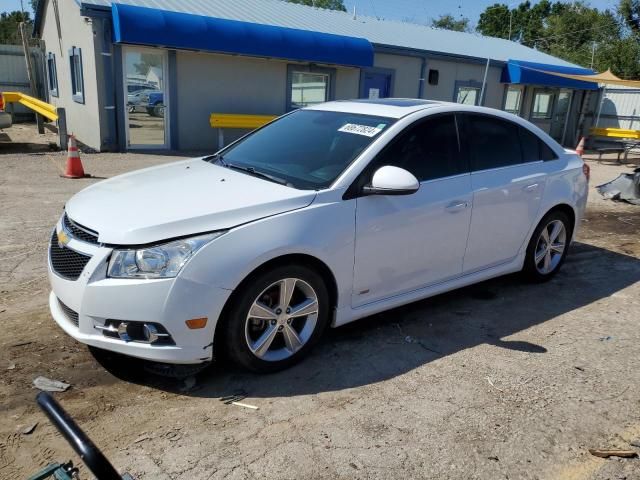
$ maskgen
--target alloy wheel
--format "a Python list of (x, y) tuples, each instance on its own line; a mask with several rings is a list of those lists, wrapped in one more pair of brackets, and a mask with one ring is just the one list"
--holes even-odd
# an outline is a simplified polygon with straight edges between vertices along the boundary
[(554, 271), (561, 262), (566, 247), (567, 233), (564, 223), (560, 220), (553, 220), (542, 229), (536, 244), (534, 260), (537, 271), (541, 274), (545, 275)]
[(297, 278), (285, 278), (271, 284), (254, 300), (247, 315), (245, 325), (245, 338), (250, 351), (258, 358), (265, 361), (279, 361), (291, 357), (307, 343), (313, 334), (318, 320), (318, 295), (307, 282)]

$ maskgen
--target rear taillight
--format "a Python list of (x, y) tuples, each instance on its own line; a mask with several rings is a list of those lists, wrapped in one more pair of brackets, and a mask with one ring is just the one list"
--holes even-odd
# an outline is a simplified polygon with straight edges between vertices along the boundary
[(585, 176), (588, 182), (590, 179), (590, 167), (588, 164), (584, 163), (583, 164), (582, 169)]
[(0, 111), (4, 110), (5, 106), (4, 103), (4, 99), (2, 93), (0, 93)]

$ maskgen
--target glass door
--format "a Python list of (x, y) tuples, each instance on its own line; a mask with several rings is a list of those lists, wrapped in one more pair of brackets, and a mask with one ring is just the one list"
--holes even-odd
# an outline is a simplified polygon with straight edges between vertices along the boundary
[(562, 89), (556, 97), (556, 102), (553, 113), (550, 132), (550, 136), (560, 143), (564, 143), (564, 138), (571, 101), (572, 91)]
[(124, 66), (124, 80), (126, 100), (126, 120), (127, 142), (129, 148), (168, 148), (168, 137), (167, 110), (168, 106), (167, 69), (167, 52), (158, 50), (133, 47), (125, 47), (123, 56)]

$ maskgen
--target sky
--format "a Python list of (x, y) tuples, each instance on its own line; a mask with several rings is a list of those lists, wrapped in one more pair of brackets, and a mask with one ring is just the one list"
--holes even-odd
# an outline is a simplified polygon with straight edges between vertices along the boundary
[[(520, 1), (512, 2), (505, 0), (498, 2), (494, 0), (343, 0), (351, 13), (355, 5), (357, 13), (368, 16), (381, 17), (387, 19), (410, 21), (427, 25), (432, 19), (444, 14), (452, 14), (457, 17), (466, 17), (471, 20), (471, 24), (475, 25), (481, 12), (488, 6), (498, 3), (512, 3), (516, 6)], [(615, 8), (618, 0), (589, 0), (589, 4), (600, 9)], [(20, 10), (20, 0), (0, 0), (0, 11)], [(29, 0), (23, 0), (24, 8), (28, 10)]]

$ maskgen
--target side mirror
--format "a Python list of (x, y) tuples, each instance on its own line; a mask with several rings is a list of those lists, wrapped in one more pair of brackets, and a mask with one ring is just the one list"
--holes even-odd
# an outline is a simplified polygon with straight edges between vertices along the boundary
[(420, 186), (417, 179), (413, 174), (406, 170), (398, 167), (390, 166), (383, 166), (377, 170), (374, 174), (370, 185), (363, 187), (363, 193), (367, 195), (408, 195), (417, 192)]

